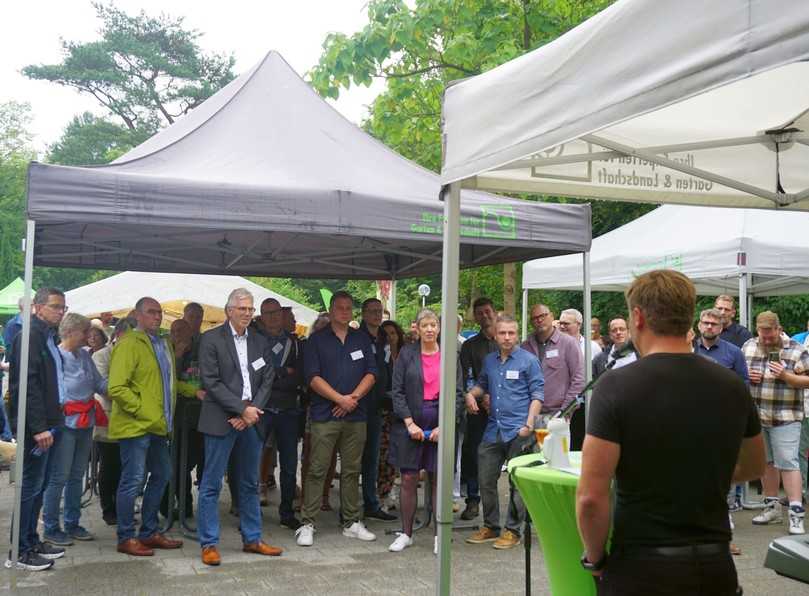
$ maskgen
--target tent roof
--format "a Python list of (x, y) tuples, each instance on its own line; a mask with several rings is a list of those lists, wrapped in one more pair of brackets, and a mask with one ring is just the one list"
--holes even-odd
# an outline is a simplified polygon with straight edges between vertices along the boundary
[(444, 102), (445, 159), (442, 181), (465, 180), (464, 187), (636, 201), (705, 204), (739, 207), (809, 209), (809, 67), (809, 12), (803, 2), (763, 2), (759, 0), (657, 0), (621, 0), (547, 45), (478, 76), (458, 82), (447, 89)]
[(24, 283), (22, 279), (18, 277), (0, 291), (0, 315), (16, 314), (19, 310), (18, 301), (23, 296), (24, 290)]
[[(699, 294), (712, 295), (723, 293), (738, 294), (740, 272), (753, 274), (750, 294), (761, 296), (809, 293), (809, 241), (805, 232), (809, 227), (809, 213), (783, 213), (771, 210), (733, 209), (672, 205), (665, 205), (621, 227), (594, 239), (591, 249), (591, 282), (593, 291), (623, 291), (638, 274), (652, 269), (666, 268), (679, 270), (693, 280)], [(523, 270), (523, 288), (581, 289), (580, 258), (571, 255), (533, 260), (525, 264)]]
[(139, 272), (124, 272), (67, 292), (66, 301), (71, 311), (89, 315), (104, 312), (114, 312), (133, 308), (136, 301), (146, 294), (162, 303), (171, 301), (192, 302), (223, 308), (231, 291), (241, 286), (253, 293), (256, 309), (265, 298), (276, 298), (282, 306), (291, 306), (298, 322), (308, 326), (313, 325), (318, 313), (314, 310), (241, 277), (222, 275), (206, 275)]
[[(342, 117), (322, 99), (273, 51), (263, 60), (178, 121), (106, 167), (68, 167), (33, 163), (29, 170), (28, 215), (36, 221), (35, 264), (53, 266), (276, 276), (378, 279), (440, 273), (443, 212), (438, 176), (403, 158)], [(535, 204), (466, 191), (462, 201), (462, 266), (476, 266), (586, 250), (590, 243), (589, 206)]]

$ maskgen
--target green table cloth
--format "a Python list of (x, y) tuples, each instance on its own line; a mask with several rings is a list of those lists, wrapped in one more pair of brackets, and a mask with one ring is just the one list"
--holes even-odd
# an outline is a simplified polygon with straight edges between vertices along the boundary
[[(521, 495), (530, 515), (541, 545), (551, 589), (553, 596), (587, 596), (596, 594), (595, 582), (591, 574), (582, 569), (580, 562), (583, 546), (578, 532), (575, 511), (575, 495), (579, 477), (573, 474), (552, 469), (545, 465), (533, 467), (522, 467), (543, 458), (541, 454), (531, 454), (511, 459), (508, 464), (508, 471)], [(570, 453), (571, 467), (580, 468), (581, 456), (580, 451)]]

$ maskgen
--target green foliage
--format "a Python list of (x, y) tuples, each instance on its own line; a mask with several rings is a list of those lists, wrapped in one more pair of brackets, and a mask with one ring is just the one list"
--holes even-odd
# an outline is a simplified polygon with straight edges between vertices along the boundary
[(297, 285), (289, 278), (277, 278), (257, 277), (248, 277), (249, 280), (261, 286), (292, 300), (317, 311), (323, 310), (322, 305), (317, 302), (312, 302), (309, 293), (304, 290)]
[(436, 171), (440, 168), (441, 149), (440, 134), (441, 97), (448, 82), (486, 71), (550, 41), (609, 4), (610, 0), (424, 0), (414, 4), (402, 0), (374, 0), (368, 4), (369, 22), (362, 30), (350, 36), (339, 33), (327, 35), (319, 62), (309, 74), (313, 86), (322, 96), (336, 98), (342, 90), (354, 85), (369, 85), (374, 78), (386, 79), (386, 89), (373, 103), (370, 117), (365, 124), (366, 130), (406, 157)]
[(109, 163), (147, 139), (157, 131), (150, 129), (129, 129), (105, 118), (97, 117), (88, 111), (77, 116), (68, 124), (59, 140), (51, 146), (46, 159), (51, 163), (66, 165), (92, 165)]
[(54, 82), (93, 96), (113, 114), (119, 117), (129, 130), (155, 130), (160, 123), (169, 124), (177, 117), (193, 109), (234, 78), (232, 70), (235, 60), (230, 56), (203, 53), (197, 43), (201, 33), (183, 28), (183, 18), (174, 18), (164, 14), (152, 18), (142, 11), (137, 16), (131, 16), (113, 6), (93, 3), (101, 23), (100, 39), (86, 43), (63, 41), (64, 60), (60, 63), (48, 65), (29, 65), (22, 70), (29, 78)]

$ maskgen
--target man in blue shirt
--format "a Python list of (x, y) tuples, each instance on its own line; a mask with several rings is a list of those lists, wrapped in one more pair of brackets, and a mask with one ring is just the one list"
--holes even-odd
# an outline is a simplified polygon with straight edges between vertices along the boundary
[(377, 374), (375, 358), (368, 334), (348, 327), (353, 315), (353, 298), (346, 291), (337, 291), (331, 298), (329, 311), (330, 325), (312, 335), (306, 343), (304, 350), (304, 377), (311, 391), (310, 419), (311, 423), (311, 446), (310, 464), (306, 480), (305, 500), (301, 512), (303, 524), (296, 532), (298, 546), (309, 546), (313, 545), (314, 523), (321, 506), (322, 489), (335, 445), (341, 455), (341, 509), (344, 536), (365, 541), (375, 541), (375, 535), (368, 531), (360, 520), (359, 477), (366, 434), (366, 405), (364, 398), (373, 387)]
[[(722, 366), (733, 371), (749, 386), (749, 378), (747, 365), (741, 349), (720, 337), (723, 326), (723, 312), (715, 308), (701, 311), (698, 326), (701, 336), (695, 340), (694, 346), (695, 353), (710, 358)], [(730, 513), (742, 510), (741, 497), (741, 485), (736, 484), (731, 486), (728, 496), (729, 508)], [(741, 549), (735, 544), (731, 542), (730, 549), (732, 555), (741, 555)], [(733, 521), (731, 516), (730, 521), (733, 530)]]
[(468, 411), (475, 414), (478, 410), (478, 399), (488, 395), (481, 404), (489, 416), (479, 449), (479, 479), (484, 515), (484, 527), (468, 538), (467, 543), (478, 544), (492, 542), (495, 549), (506, 549), (518, 545), (520, 541), (520, 528), (525, 518), (525, 507), (520, 494), (510, 487), (510, 500), (505, 528), (498, 538), (500, 526), (500, 511), (497, 484), (504, 462), (520, 454), (527, 442), (531, 441), (534, 418), (540, 413), (544, 396), (544, 379), (538, 359), (531, 353), (519, 347), (518, 324), (511, 316), (501, 314), (496, 321), (495, 336), (500, 352), (488, 354), (483, 361), (483, 368), (477, 383), (465, 396)]
[(722, 329), (722, 313), (714, 308), (701, 311), (698, 325), (701, 336), (695, 340), (695, 353), (708, 357), (726, 368), (733, 370), (745, 383), (749, 384), (747, 365), (741, 349), (720, 337)]

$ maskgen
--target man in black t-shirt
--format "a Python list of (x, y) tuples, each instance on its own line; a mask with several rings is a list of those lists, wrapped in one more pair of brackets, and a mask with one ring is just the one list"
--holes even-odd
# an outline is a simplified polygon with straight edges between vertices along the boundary
[[(596, 385), (591, 401), (577, 497), (577, 517), (585, 549), (581, 564), (597, 576), (600, 595), (712, 594), (717, 596), (737, 594), (737, 576), (729, 551), (730, 531), (725, 500), (730, 484), (756, 478), (764, 471), (765, 455), (758, 414), (745, 384), (737, 375), (691, 352), (685, 338), (694, 315), (695, 291), (692, 282), (678, 271), (652, 271), (637, 278), (627, 292), (630, 332), (641, 359), (619, 370), (607, 371)], [(610, 527), (610, 487), (613, 476), (617, 482), (611, 553), (606, 559), (605, 546)]]

